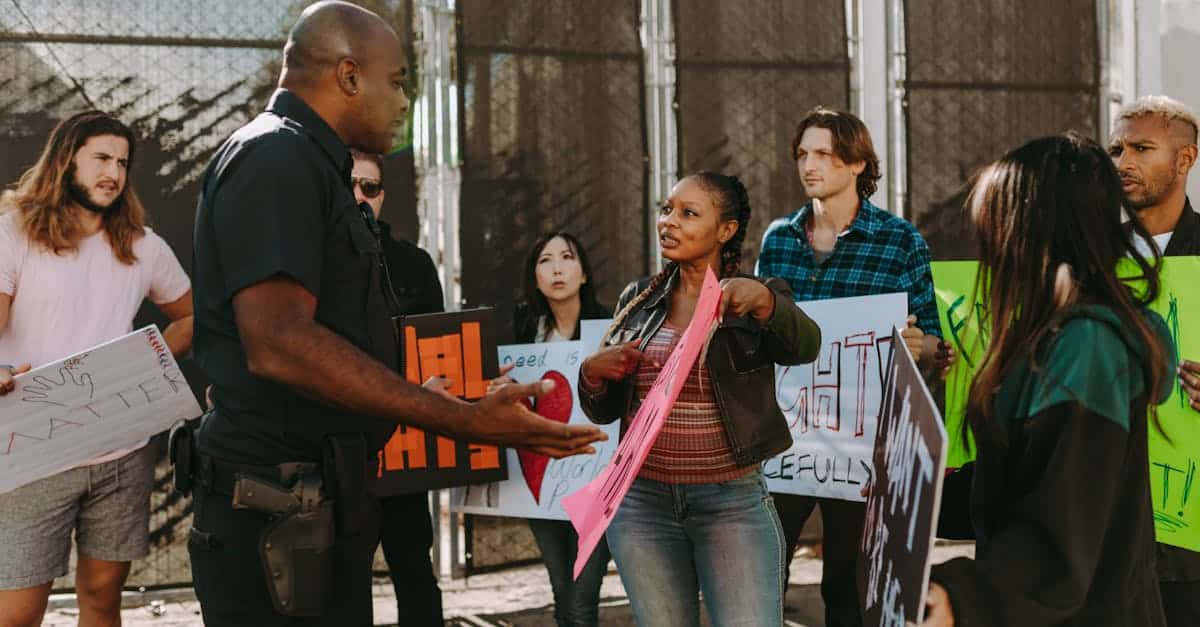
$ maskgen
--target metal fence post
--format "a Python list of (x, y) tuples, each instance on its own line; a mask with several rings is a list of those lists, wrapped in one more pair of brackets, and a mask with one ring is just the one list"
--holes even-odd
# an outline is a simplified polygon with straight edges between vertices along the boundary
[[(453, 64), (456, 29), (454, 0), (418, 0), (415, 5), (414, 28), (414, 46), (418, 88), (413, 104), (413, 146), (418, 188), (417, 212), (420, 225), (419, 245), (431, 253), (440, 274), (447, 310), (457, 309), (461, 302), (461, 257), (459, 243), (459, 204), (461, 179), (458, 134), (458, 88)], [(430, 496), (434, 535), (432, 558), (437, 573), (454, 572), (458, 559), (457, 513), (450, 513), (447, 528), (441, 522), (443, 492), (435, 491)], [(449, 569), (443, 563), (443, 534), (449, 534)]]
[(887, 50), (889, 59), (887, 80), (889, 113), (888, 120), (887, 149), (889, 153), (887, 178), (890, 184), (889, 195), (891, 212), (901, 217), (910, 218), (908, 205), (906, 91), (905, 83), (907, 76), (907, 50), (905, 40), (905, 17), (904, 0), (890, 0), (887, 16)]
[(414, 103), (414, 147), (418, 184), (418, 217), (421, 223), (419, 244), (430, 252), (439, 268), (448, 309), (457, 308), (461, 301), (461, 260), (458, 231), (459, 219), (459, 189), (461, 181), (458, 139), (458, 105), (456, 76), (453, 66), (453, 50), (455, 43), (455, 12), (453, 0), (417, 0), (414, 25), (419, 87)]
[(647, 261), (649, 273), (657, 273), (661, 268), (661, 257), (656, 228), (657, 207), (667, 196), (672, 184), (677, 177), (678, 153), (676, 84), (675, 69), (675, 49), (670, 0), (641, 0), (640, 32), (644, 53), (645, 98), (648, 151), (646, 157), (649, 169), (647, 232)]

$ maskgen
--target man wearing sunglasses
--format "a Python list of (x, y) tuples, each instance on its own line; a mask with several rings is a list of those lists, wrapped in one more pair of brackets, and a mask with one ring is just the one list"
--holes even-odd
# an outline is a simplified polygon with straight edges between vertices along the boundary
[[(430, 555), (433, 539), (433, 530), (429, 507), (428, 491), (380, 498), (381, 519), (380, 539), (393, 584), (398, 608), (412, 627), (440, 627), (443, 623), (441, 593)], [(389, 224), (379, 220), (385, 196), (382, 179), (383, 159), (378, 155), (351, 150), (353, 161), (351, 179), (356, 202), (365, 203), (370, 207), (380, 227), (384, 255), (389, 271), (392, 287), (398, 299), (400, 313), (405, 315), (441, 312), (444, 308), (442, 287), (433, 260), (427, 252), (411, 242), (393, 237)]]

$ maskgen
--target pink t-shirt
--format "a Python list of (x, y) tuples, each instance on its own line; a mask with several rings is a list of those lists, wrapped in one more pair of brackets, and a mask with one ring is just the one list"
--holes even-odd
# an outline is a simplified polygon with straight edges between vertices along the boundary
[[(148, 298), (156, 304), (170, 303), (182, 297), (190, 288), (190, 281), (173, 252), (162, 238), (146, 227), (144, 236), (134, 242), (134, 252), (139, 261), (127, 266), (117, 260), (103, 232), (84, 238), (76, 252), (57, 255), (31, 242), (22, 231), (17, 211), (0, 215), (0, 293), (13, 296), (8, 327), (0, 332), (0, 364), (31, 363), (35, 367), (61, 359), (132, 331), (132, 322), (143, 300)], [(145, 445), (144, 441), (89, 461), (87, 465), (116, 459)]]

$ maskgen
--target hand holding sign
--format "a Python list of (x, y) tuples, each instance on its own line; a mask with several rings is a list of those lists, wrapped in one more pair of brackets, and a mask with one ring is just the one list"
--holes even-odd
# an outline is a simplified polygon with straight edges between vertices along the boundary
[(488, 381), (487, 394), (491, 394), (495, 392), (506, 385), (516, 382), (509, 375), (515, 366), (512, 363), (500, 366), (499, 376)]
[(956, 362), (957, 358), (957, 354), (951, 344), (938, 339), (937, 345), (937, 349), (934, 356), (934, 371), (937, 372), (941, 380), (946, 380), (949, 374), (951, 368)]
[(1184, 359), (1180, 362), (1178, 375), (1181, 386), (1187, 396), (1188, 402), (1191, 408), (1200, 412), (1200, 363)]
[(954, 627), (955, 623), (951, 603), (948, 595), (944, 588), (938, 584), (931, 583), (928, 590), (926, 602), (926, 611), (925, 620), (920, 623), (920, 627)]
[(27, 372), (31, 369), (31, 365), (27, 363), (19, 366), (12, 367), (8, 366), (0, 366), (0, 396), (7, 394), (13, 390), (15, 386), (15, 376)]
[(453, 399), (457, 398), (448, 392), (453, 383), (451, 379), (441, 376), (430, 376), (422, 385), (423, 388), (448, 398)]
[(620, 381), (633, 372), (637, 367), (643, 357), (643, 353), (638, 348), (639, 340), (632, 341), (603, 348), (584, 360), (581, 369), (585, 381), (597, 382), (604, 381)]
[(916, 326), (918, 318), (914, 315), (909, 315), (906, 320), (906, 327), (899, 333), (908, 348), (915, 362), (921, 364), (925, 349), (925, 334), (920, 328)]
[(717, 316), (722, 319), (730, 312), (736, 316), (742, 316), (749, 315), (760, 322), (764, 322), (769, 319), (774, 310), (774, 294), (762, 283), (756, 280), (744, 278), (734, 278), (721, 280), (722, 297)]

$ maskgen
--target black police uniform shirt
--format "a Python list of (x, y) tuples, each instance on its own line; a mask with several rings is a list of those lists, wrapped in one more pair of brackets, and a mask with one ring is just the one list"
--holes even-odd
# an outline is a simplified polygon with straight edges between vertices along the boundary
[(256, 464), (275, 464), (291, 461), (319, 461), (323, 439), (329, 434), (364, 433), (370, 453), (382, 447), (395, 429), (395, 422), (338, 409), (296, 394), (291, 388), (251, 374), (235, 321), (232, 298), (241, 290), (276, 276), (297, 281), (317, 299), (315, 320), (389, 367), (397, 368), (398, 355), (388, 302), (384, 297), (379, 242), (356, 204), (350, 182), (352, 159), (348, 150), (331, 128), (296, 95), (282, 88), (274, 93), (266, 111), (238, 130), (217, 150), (204, 175), (194, 234), (194, 357), (213, 385), (214, 410), (205, 418), (197, 438), (200, 452), (229, 461)]

